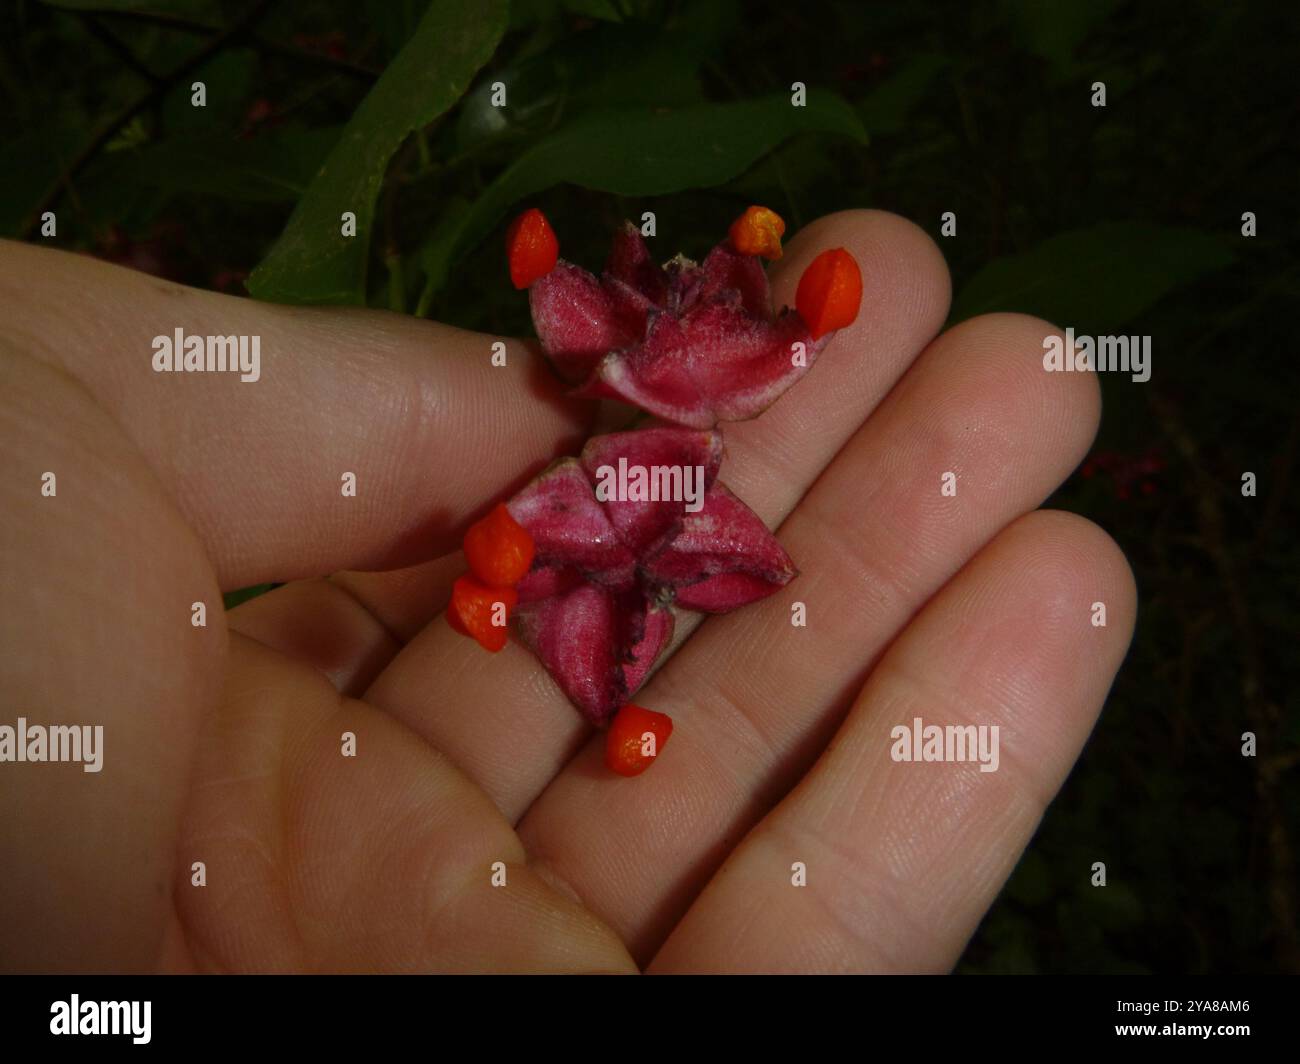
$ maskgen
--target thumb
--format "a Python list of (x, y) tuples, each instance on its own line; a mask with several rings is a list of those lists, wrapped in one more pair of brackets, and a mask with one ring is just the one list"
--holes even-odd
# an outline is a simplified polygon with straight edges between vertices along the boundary
[[(490, 502), (520, 485), (549, 459), (580, 442), (594, 408), (568, 399), (529, 344), (377, 311), (277, 306), (191, 289), (81, 256), (0, 241), (0, 303), (11, 308), (6, 329), (25, 349), (77, 379), (129, 436), (205, 546), (224, 589), (349, 569), (394, 568), (455, 549), (462, 526)], [(246, 337), (246, 366), (259, 356), (251, 373), (210, 368), (198, 373), (154, 368), (168, 354), (183, 365), (186, 350), (173, 351), (177, 330), (187, 337)]]

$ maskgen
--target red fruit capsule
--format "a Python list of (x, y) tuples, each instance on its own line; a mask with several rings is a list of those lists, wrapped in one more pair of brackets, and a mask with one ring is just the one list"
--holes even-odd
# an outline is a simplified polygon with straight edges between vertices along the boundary
[(852, 323), (857, 318), (862, 292), (862, 279), (858, 265), (852, 255), (842, 247), (823, 252), (812, 261), (801, 276), (796, 293), (796, 309), (815, 339)]
[(647, 769), (665, 745), (673, 730), (673, 723), (668, 715), (648, 710), (633, 704), (627, 704), (620, 709), (612, 720), (607, 735), (605, 755), (606, 766), (615, 773), (628, 777), (639, 775)]
[(505, 622), (518, 601), (518, 594), (511, 588), (492, 588), (480, 582), (471, 575), (467, 574), (458, 578), (453, 585), (451, 599), (447, 609), (447, 618), (453, 629), (474, 639), (487, 650), (498, 653), (507, 643), (507, 629), (504, 623), (499, 625), (493, 623), (495, 616)]
[(498, 588), (506, 588), (515, 586), (530, 569), (535, 553), (535, 547), (532, 537), (513, 517), (505, 504), (498, 504), (487, 516), (471, 525), (464, 538), (463, 547), (467, 562), (473, 575), (484, 584)]
[(558, 260), (558, 241), (546, 218), (540, 210), (532, 208), (517, 217), (509, 226), (506, 236), (506, 246), (511, 280), (516, 289), (524, 289), (552, 271)]

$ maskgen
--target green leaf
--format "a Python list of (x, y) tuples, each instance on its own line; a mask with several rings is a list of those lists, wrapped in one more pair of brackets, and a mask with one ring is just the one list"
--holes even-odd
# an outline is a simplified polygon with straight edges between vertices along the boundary
[(1165, 227), (1139, 222), (1118, 222), (1072, 231), (1050, 238), (1026, 253), (998, 258), (985, 265), (963, 288), (954, 304), (953, 322), (991, 311), (1015, 311), (1032, 314), (1058, 324), (1102, 333), (1130, 321), (1170, 291), (1233, 262), (1233, 254), (1219, 237), (1187, 228)]
[(223, 603), (225, 610), (229, 611), (246, 602), (262, 595), (283, 585), (276, 583), (267, 583), (250, 586), (225, 593), (223, 597)]
[(383, 47), (381, 54), (373, 58), (382, 66), (382, 61), (394, 57), (414, 34), (420, 20), (428, 6), (428, 0), (365, 0), (358, 15), (364, 25), (372, 29), (379, 37)]
[(648, 21), (662, 17), (664, 3), (660, 0), (511, 0), (511, 29), (519, 29), (550, 21), (557, 21), (567, 16), (617, 23), (633, 19)]
[(286, 129), (267, 132), (246, 140), (232, 138), (228, 133), (218, 136), (203, 134), (171, 138), (118, 154), (113, 160), (115, 179), (133, 184), (239, 202), (292, 202), (304, 194), (332, 146), (339, 140), (341, 127), (308, 130)]
[(833, 133), (866, 142), (866, 134), (851, 107), (834, 93), (813, 91), (805, 108), (792, 107), (787, 94), (744, 102), (697, 105), (670, 110), (636, 108), (614, 110), (579, 119), (523, 154), (492, 182), (469, 211), (445, 223), (426, 246), (422, 257), (429, 291), (440, 289), (456, 254), (480, 241), (515, 202), (566, 181), (588, 189), (625, 196), (659, 195), (722, 184), (746, 170), (753, 162), (794, 134), (809, 132)]
[(558, 20), (562, 11), (560, 0), (511, 0), (509, 29), (514, 30), (526, 29), (540, 24)]
[[(248, 287), (257, 298), (289, 303), (361, 303), (365, 301), (369, 239), (373, 224), (377, 196), (389, 161), (408, 135), (442, 114), (458, 100), (477, 71), (491, 56), (507, 24), (505, 0), (484, 0), (467, 13), (466, 6), (453, 0), (434, 0), (411, 39), (391, 63), (346, 126), (339, 141), (296, 208), (282, 236), (249, 278)], [(357, 214), (357, 236), (348, 238), (341, 234), (341, 215), (347, 210)]]
[(511, 106), (504, 108), (492, 105), (492, 84), (484, 83), (467, 95), (457, 113), (456, 146), (459, 153), (492, 140), (538, 131), (548, 133), (560, 114), (571, 120), (591, 110), (638, 105), (673, 107), (703, 102), (697, 71), (702, 61), (724, 48), (725, 36), (739, 16), (731, 3), (695, 7), (667, 28), (634, 23), (602, 25), (577, 33), (553, 47), (495, 70), (492, 80), (504, 83)]
[(799, 214), (799, 205), (820, 183), (837, 187), (837, 194), (842, 194), (843, 172), (837, 161), (824, 143), (819, 142), (817, 133), (790, 138), (726, 187), (729, 194), (752, 203), (765, 205), (780, 213), (792, 226)]

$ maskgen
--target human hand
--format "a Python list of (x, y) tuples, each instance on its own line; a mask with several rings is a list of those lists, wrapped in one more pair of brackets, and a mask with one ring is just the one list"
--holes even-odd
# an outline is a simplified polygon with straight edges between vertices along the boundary
[[(645, 776), (623, 780), (602, 768), (602, 745), (522, 646), (489, 655), (437, 617), (463, 564), (455, 549), (466, 524), (589, 431), (595, 408), (567, 400), (526, 344), (509, 341), (506, 367), (491, 366), (491, 338), (374, 311), (289, 309), (190, 290), (82, 258), (10, 243), (1, 246), (5, 478), (3, 723), (104, 724), (103, 772), (67, 765), (4, 764), (0, 776), (4, 967), (13, 970), (784, 971), (945, 970), (953, 966), (1079, 753), (1129, 641), (1136, 599), (1126, 562), (1107, 535), (1077, 516), (1033, 511), (1084, 456), (1098, 423), (1099, 395), (1091, 375), (1043, 372), (1044, 322), (1005, 314), (972, 320), (936, 338), (948, 310), (949, 282), (939, 250), (912, 224), (880, 212), (845, 212), (807, 226), (773, 270), (775, 300), (790, 303), (800, 270), (824, 247), (846, 246), (862, 267), (865, 294), (857, 323), (836, 336), (807, 377), (757, 420), (726, 426), (726, 482), (778, 532), (802, 574), (772, 598), (698, 626), (635, 699), (674, 718), (673, 742)], [(153, 373), (151, 339), (180, 327), (189, 335), (260, 335), (262, 376)], [(1000, 764), (894, 762), (890, 731), (914, 720), (1000, 727)], [(223, 615), (219, 591), (271, 580), (291, 582)], [(807, 627), (790, 625), (792, 603), (806, 604)], [(57, 495), (41, 496), (44, 472), (57, 473)], [(357, 474), (355, 498), (339, 491), (344, 472)], [(191, 624), (194, 602), (207, 604), (206, 627)], [(940, 494), (945, 472), (956, 473), (957, 495)], [(1091, 624), (1096, 601), (1106, 603), (1107, 626)]]

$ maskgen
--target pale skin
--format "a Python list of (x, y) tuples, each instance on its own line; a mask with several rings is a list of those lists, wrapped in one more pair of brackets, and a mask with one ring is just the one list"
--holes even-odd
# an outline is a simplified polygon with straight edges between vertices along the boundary
[[(675, 734), (643, 777), (620, 779), (602, 767), (603, 746), (521, 645), (490, 656), (442, 618), (466, 525), (589, 432), (594, 408), (567, 400), (529, 343), (509, 341), (506, 368), (491, 365), (492, 338), (376, 311), (283, 308), (190, 289), (83, 257), (0, 243), (0, 445), (3, 722), (104, 724), (104, 767), (0, 765), (0, 962), (6, 970), (723, 972), (946, 971), (954, 965), (1084, 745), (1131, 637), (1136, 592), (1123, 554), (1102, 530), (1076, 516), (1036, 509), (1087, 452), (1099, 420), (1099, 392), (1091, 375), (1043, 372), (1045, 322), (1013, 315), (982, 316), (940, 335), (951, 291), (942, 255), (922, 230), (893, 215), (861, 210), (819, 219), (791, 239), (773, 273), (776, 301), (791, 303), (800, 270), (825, 247), (846, 246), (862, 265), (865, 293), (858, 323), (838, 334), (808, 375), (757, 420), (728, 426), (722, 479), (774, 528), (802, 574), (771, 599), (696, 627), (635, 700), (674, 718)], [(153, 373), (151, 339), (181, 326), (188, 334), (260, 334), (262, 379)], [(915, 718), (1001, 727), (1000, 768), (891, 761), (890, 728)], [(281, 580), (286, 586), (224, 614), (220, 591)], [(57, 473), (57, 496), (41, 496), (44, 472)], [(790, 625), (793, 603), (806, 604), (807, 627)], [(207, 627), (191, 624), (193, 602), (206, 603)], [(356, 498), (341, 494), (344, 472), (357, 474)], [(947, 471), (958, 475), (955, 498), (939, 491)], [(357, 757), (342, 757), (344, 732), (355, 734)]]

